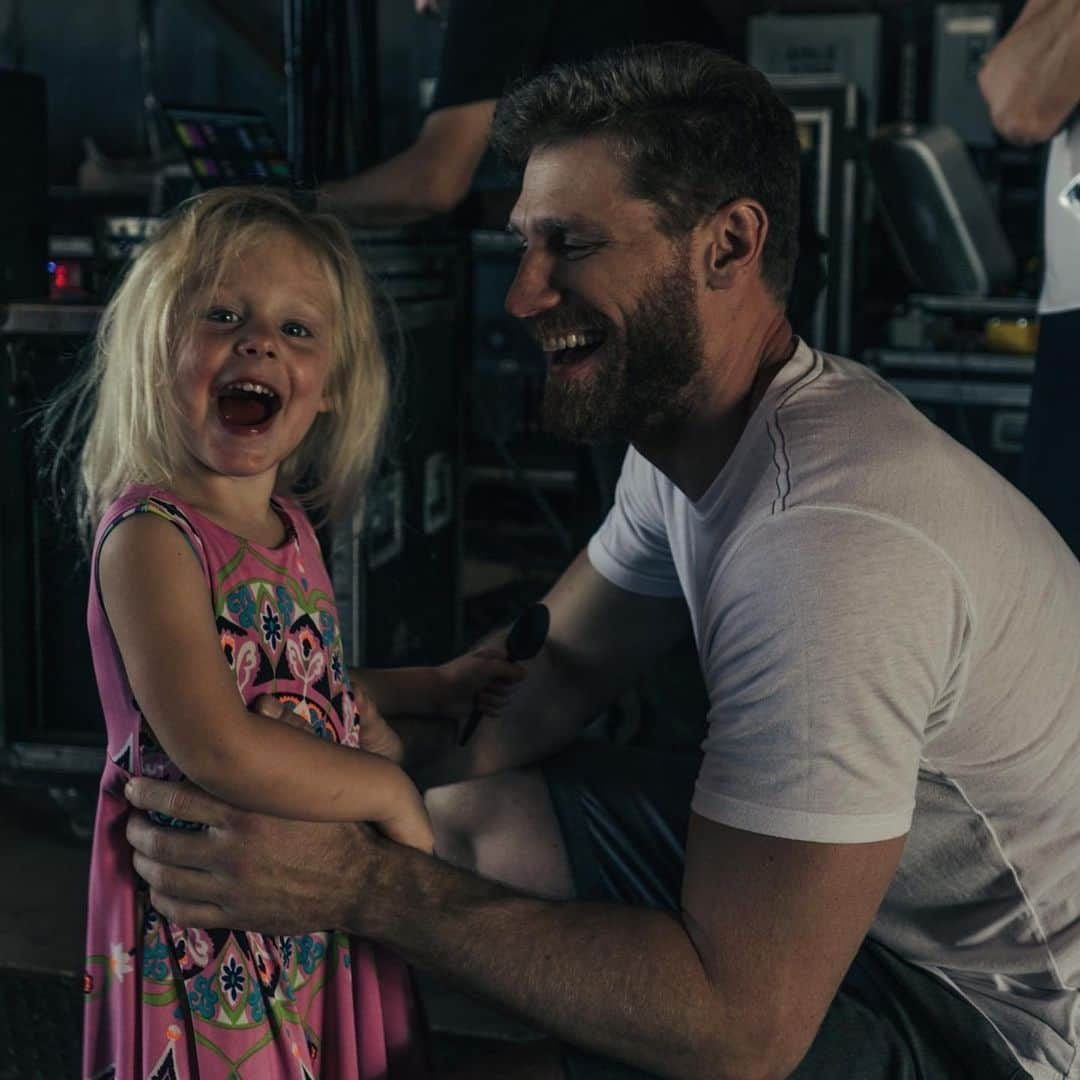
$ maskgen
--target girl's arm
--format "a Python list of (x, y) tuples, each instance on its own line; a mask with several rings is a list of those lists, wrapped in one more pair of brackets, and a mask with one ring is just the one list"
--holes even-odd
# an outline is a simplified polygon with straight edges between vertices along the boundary
[(431, 851), (431, 827), (416, 788), (397, 765), (378, 755), (332, 744), (246, 709), (220, 647), (203, 573), (183, 534), (173, 525), (150, 514), (139, 514), (119, 524), (103, 543), (99, 557), (99, 579), (103, 602), (137, 703), (166, 752), (187, 777), (210, 793), (240, 808), (300, 819), (375, 822), (392, 839)]
[(495, 712), (512, 687), (524, 678), (525, 670), (521, 665), (509, 662), (500, 651), (488, 648), (467, 653), (439, 666), (419, 667), (349, 669), (354, 686), (360, 686), (370, 696), (379, 712), (389, 718), (403, 715), (460, 718), (469, 714), (479, 698), (482, 708)]

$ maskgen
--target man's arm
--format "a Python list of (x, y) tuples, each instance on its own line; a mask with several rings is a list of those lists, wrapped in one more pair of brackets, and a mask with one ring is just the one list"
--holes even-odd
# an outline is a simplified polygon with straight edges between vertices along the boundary
[(1029, 0), (1009, 32), (987, 56), (978, 77), (980, 89), (989, 107), (994, 126), (1006, 140), (1022, 145), (1045, 142), (1057, 132), (1080, 101), (1080, 3), (1075, 0)]
[(380, 843), (368, 889), (380, 899), (352, 901), (345, 925), (354, 932), (386, 943), (412, 963), (515, 1012), (549, 1034), (583, 1048), (665, 1076), (696, 1078), (786, 1077), (803, 1058), (871, 922), (899, 860), (904, 838), (857, 845), (817, 844), (766, 837), (721, 826), (694, 815), (691, 820), (682, 910), (679, 914), (599, 903), (546, 901), (519, 896), (443, 865)]
[(134, 805), (211, 825), (203, 834), (162, 829), (133, 814), (128, 826), (137, 871), (149, 882), (154, 906), (181, 925), (247, 928), (291, 934), (313, 924), (338, 926), (396, 949), (405, 959), (519, 1015), (559, 1039), (665, 1076), (704, 1079), (786, 1077), (804, 1055), (878, 907), (899, 860), (904, 838), (850, 845), (790, 841), (736, 830), (692, 816), (680, 914), (582, 901), (551, 901), (529, 898), (376, 836), (363, 826), (288, 822), (233, 810), (192, 789), (136, 779), (132, 784)]
[(486, 148), (495, 103), (493, 99), (439, 109), (428, 116), (415, 142), (403, 152), (352, 177), (323, 185), (319, 193), (320, 208), (330, 210), (356, 224), (383, 225), (406, 224), (451, 211), (467, 194), (476, 168)]

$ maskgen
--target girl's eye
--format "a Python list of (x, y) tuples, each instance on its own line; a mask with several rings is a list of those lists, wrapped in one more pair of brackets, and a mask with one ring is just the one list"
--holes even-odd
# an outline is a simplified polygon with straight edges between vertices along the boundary
[(288, 336), (299, 337), (313, 337), (311, 332), (305, 325), (295, 322), (287, 322), (282, 328), (283, 332)]
[(216, 307), (208, 310), (206, 314), (206, 318), (211, 321), (226, 323), (238, 322), (241, 318), (236, 312), (226, 308)]

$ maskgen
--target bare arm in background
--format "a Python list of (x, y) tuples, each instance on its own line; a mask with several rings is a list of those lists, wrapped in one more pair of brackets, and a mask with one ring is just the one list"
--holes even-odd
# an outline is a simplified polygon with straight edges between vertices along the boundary
[(1063, 125), (1080, 100), (1080, 0), (1028, 0), (1011, 29), (987, 56), (978, 77), (979, 87), (989, 107), (994, 126), (1007, 141), (1022, 145), (1037, 144), (1052, 138)]
[(451, 211), (467, 194), (476, 168), (486, 148), (496, 101), (492, 99), (439, 109), (428, 116), (415, 142), (399, 154), (351, 177), (323, 185), (319, 193), (319, 208), (333, 211), (354, 224), (399, 225), (414, 222)]

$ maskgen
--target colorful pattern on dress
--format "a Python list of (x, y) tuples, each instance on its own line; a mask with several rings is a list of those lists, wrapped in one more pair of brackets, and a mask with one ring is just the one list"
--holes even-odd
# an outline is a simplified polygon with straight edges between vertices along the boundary
[[(83, 1076), (138, 1080), (153, 1077), (278, 1080), (425, 1077), (429, 1074), (423, 1027), (408, 969), (387, 951), (337, 932), (316, 932), (288, 937), (179, 927), (153, 909), (137, 884), (123, 827), (128, 812), (121, 788), (131, 774), (180, 779), (132, 696), (95, 584), (91, 587), (88, 622), (99, 690), (108, 728), (108, 757), (102, 781), (91, 868)], [(203, 567), (223, 654), (246, 705), (265, 692), (291, 703), (315, 734), (329, 741), (355, 747), (361, 718), (347, 675), (331, 586), (310, 524), (295, 504), (278, 504), (288, 534), (283, 544), (271, 550), (230, 533), (165, 491), (133, 486), (106, 513), (95, 544), (92, 580), (97, 583), (97, 552), (110, 531), (133, 514), (153, 513), (180, 528)], [(172, 819), (159, 819), (172, 827), (200, 827)]]

